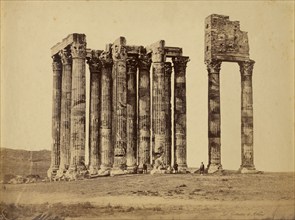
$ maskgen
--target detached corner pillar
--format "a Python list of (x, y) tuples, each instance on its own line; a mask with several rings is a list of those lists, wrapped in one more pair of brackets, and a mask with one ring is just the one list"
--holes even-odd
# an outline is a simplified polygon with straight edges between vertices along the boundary
[(220, 72), (221, 62), (222, 61), (212, 60), (206, 63), (208, 72), (208, 145), (209, 160), (208, 169), (208, 173), (213, 173), (219, 170), (222, 170), (221, 159), (221, 141), (220, 136), (221, 138), (220, 126), (221, 122), (220, 111), (220, 80), (219, 76)]
[(86, 106), (86, 90), (85, 86), (86, 82), (85, 77), (85, 70), (86, 48), (86, 36), (83, 34), (73, 34), (73, 42), (71, 46), (72, 60), (72, 91), (71, 114), (71, 162), (69, 170), (82, 170), (86, 169), (85, 164), (85, 128)]
[(137, 88), (137, 58), (135, 57), (128, 57), (127, 60), (127, 169), (128, 173), (134, 173), (136, 172), (137, 162), (137, 92), (136, 94)]
[(69, 167), (70, 163), (70, 144), (71, 116), (71, 96), (72, 74), (72, 58), (70, 49), (71, 48), (67, 47), (60, 52), (63, 67), (62, 74), (62, 88), (61, 111), (61, 117), (60, 140), (61, 140), (60, 147), (60, 164), (59, 171), (61, 176)]
[(165, 137), (166, 141), (165, 139), (164, 159), (164, 163), (167, 168), (170, 166), (171, 168), (171, 158), (172, 138), (172, 132), (171, 119), (172, 121), (171, 114), (171, 79), (172, 67), (171, 62), (165, 62), (165, 84), (164, 88), (165, 92), (164, 96), (165, 98), (165, 119), (166, 117)]
[(152, 59), (153, 63), (152, 64), (153, 74), (152, 97), (152, 113), (153, 143), (152, 141), (153, 147), (153, 170), (159, 170), (166, 169), (164, 162), (165, 151), (166, 143), (166, 114), (165, 109), (166, 111), (165, 100), (166, 100), (165, 95), (165, 62), (166, 58), (165, 53), (165, 42), (166, 41), (162, 40), (152, 45)]
[(139, 56), (139, 74), (138, 97), (139, 100), (138, 105), (138, 132), (139, 130), (138, 138), (139, 136), (138, 145), (138, 164), (139, 172), (142, 172), (143, 166), (145, 164), (148, 170), (151, 170), (150, 153), (151, 148), (150, 147), (151, 133), (150, 128), (151, 130), (151, 123), (150, 92), (150, 72), (151, 60), (150, 56), (146, 55), (147, 54), (143, 54)]
[(255, 171), (254, 161), (253, 142), (253, 104), (252, 81), (252, 75), (253, 67), (255, 62), (252, 59), (247, 61), (239, 62), (241, 77), (241, 165), (240, 169), (241, 173), (246, 173)]
[(174, 163), (178, 165), (178, 170), (185, 173), (187, 168), (187, 136), (186, 129), (187, 131), (186, 123), (187, 119), (186, 106), (186, 66), (189, 61), (189, 57), (184, 57), (180, 56), (182, 57), (177, 57), (173, 58), (174, 70), (174, 128)]
[(112, 46), (113, 70), (113, 105), (114, 125), (115, 123), (114, 132), (114, 161), (113, 168), (110, 175), (123, 174), (126, 169), (126, 154), (127, 146), (126, 141), (127, 129), (126, 125), (127, 115), (127, 110), (126, 99), (127, 94), (126, 71), (126, 60), (127, 56), (126, 47), (126, 41), (124, 37), (120, 37), (120, 38), (116, 40)]
[(101, 170), (104, 171), (108, 170), (112, 167), (113, 161), (113, 156), (112, 133), (112, 111), (111, 113), (112, 107), (112, 64), (113, 64), (110, 51), (103, 51), (100, 57), (101, 62), (102, 66), (101, 73), (101, 94), (100, 98), (101, 102), (101, 108), (100, 106), (101, 111), (100, 120), (101, 120), (100, 127), (100, 137), (101, 159)]
[(101, 68), (101, 64), (99, 58), (101, 51), (93, 50), (91, 52), (91, 57), (87, 58), (87, 62), (89, 66), (90, 74), (90, 98), (89, 109), (90, 113), (89, 120), (89, 171), (90, 175), (97, 174), (100, 167), (100, 158), (99, 131), (100, 111), (99, 107), (100, 103), (100, 84)]
[(48, 171), (49, 175), (51, 176), (55, 176), (59, 168), (60, 160), (60, 130), (61, 108), (61, 92), (62, 70), (62, 65), (60, 55), (56, 54), (52, 56), (53, 60), (52, 66), (53, 68), (53, 81), (52, 112), (52, 139), (51, 160), (51, 165)]

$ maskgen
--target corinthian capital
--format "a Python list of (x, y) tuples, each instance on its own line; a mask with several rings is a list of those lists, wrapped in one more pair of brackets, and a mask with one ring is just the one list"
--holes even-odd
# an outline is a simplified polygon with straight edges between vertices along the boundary
[(248, 61), (243, 61), (239, 62), (240, 70), (241, 75), (252, 75), (253, 68), (255, 63), (255, 61), (251, 60), (246, 60)]
[(150, 69), (151, 63), (152, 61), (150, 56), (146, 54), (140, 54), (139, 56), (138, 63), (139, 69), (151, 70)]
[(136, 73), (138, 62), (136, 58), (134, 57), (128, 57), (126, 61), (127, 69), (131, 71), (131, 72), (135, 72)]
[(61, 57), (62, 64), (66, 65), (70, 65), (72, 62), (72, 57), (71, 53), (70, 48), (66, 48), (62, 50), (61, 50), (59, 54)]
[(59, 54), (56, 54), (52, 56), (53, 61), (52, 65), (53, 71), (57, 71), (62, 69), (62, 67), (61, 58)]
[(85, 59), (86, 57), (86, 42), (73, 42), (71, 46), (71, 52), (72, 58), (76, 58)]
[(99, 72), (100, 72), (101, 68), (101, 62), (99, 58), (100, 54), (101, 54), (100, 51), (96, 50), (92, 50), (91, 52), (91, 56), (89, 57), (87, 57), (87, 64), (89, 65), (90, 73)]
[(110, 51), (104, 51), (100, 54), (99, 58), (101, 62), (103, 68), (104, 66), (104, 68), (112, 66), (113, 63)]
[(114, 61), (119, 60), (126, 60), (127, 56), (126, 43), (126, 39), (123, 37), (121, 37), (117, 39), (112, 46), (112, 57)]
[(185, 70), (186, 68), (187, 63), (190, 61), (189, 57), (183, 56), (176, 56), (178, 57), (173, 57), (172, 60), (174, 65), (174, 69), (179, 72), (181, 70)]
[(215, 73), (219, 74), (221, 66), (221, 61), (217, 60), (211, 60), (207, 62), (206, 61), (207, 69), (209, 74), (214, 73)]

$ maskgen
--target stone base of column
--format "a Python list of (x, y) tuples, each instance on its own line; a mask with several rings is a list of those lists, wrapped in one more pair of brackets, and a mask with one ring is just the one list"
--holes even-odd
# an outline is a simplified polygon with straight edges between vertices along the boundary
[(188, 168), (186, 164), (179, 164), (178, 167), (178, 173), (181, 173), (186, 174), (187, 170), (187, 168)]
[(47, 175), (49, 179), (51, 179), (57, 175), (57, 171), (59, 170), (58, 166), (52, 166), (54, 167), (50, 167), (47, 172)]
[(223, 170), (222, 167), (222, 165), (220, 164), (209, 164), (208, 167), (208, 172), (209, 174), (212, 173), (210, 174), (214, 173), (219, 172)]
[(136, 166), (127, 166), (127, 173), (130, 174), (136, 174), (137, 172), (138, 167)]
[(254, 166), (246, 166), (248, 167), (244, 166), (241, 166), (239, 170), (238, 171), (239, 173), (246, 174), (254, 174), (260, 172), (256, 170)]
[(60, 167), (56, 174), (55, 178), (57, 179), (61, 179), (63, 177), (67, 171), (67, 169), (66, 168), (62, 168)]
[(112, 168), (110, 172), (110, 176), (124, 175), (127, 174), (127, 170), (125, 170), (118, 168)]
[(88, 171), (89, 173), (89, 175), (94, 175), (98, 174), (99, 170), (99, 167), (91, 165), (90, 166)]

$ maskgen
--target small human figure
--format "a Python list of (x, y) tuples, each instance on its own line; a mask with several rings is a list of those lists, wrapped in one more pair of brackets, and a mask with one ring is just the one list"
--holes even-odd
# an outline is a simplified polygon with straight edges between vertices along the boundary
[(200, 169), (200, 174), (203, 175), (205, 170), (205, 166), (204, 166), (203, 162), (201, 162)]
[(144, 162), (143, 167), (143, 174), (147, 174), (147, 166)]
[(174, 173), (178, 173), (178, 164), (176, 162), (173, 167), (174, 171)]

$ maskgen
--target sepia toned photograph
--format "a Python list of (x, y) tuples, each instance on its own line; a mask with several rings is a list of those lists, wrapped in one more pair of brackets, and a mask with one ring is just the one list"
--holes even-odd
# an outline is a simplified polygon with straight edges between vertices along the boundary
[(295, 220), (294, 81), (294, 39), (295, 1), (68, 1), (15, 1), (1, 0), (1, 121), (0, 174), (0, 220), (15, 220), (154, 219), (228, 219)]

